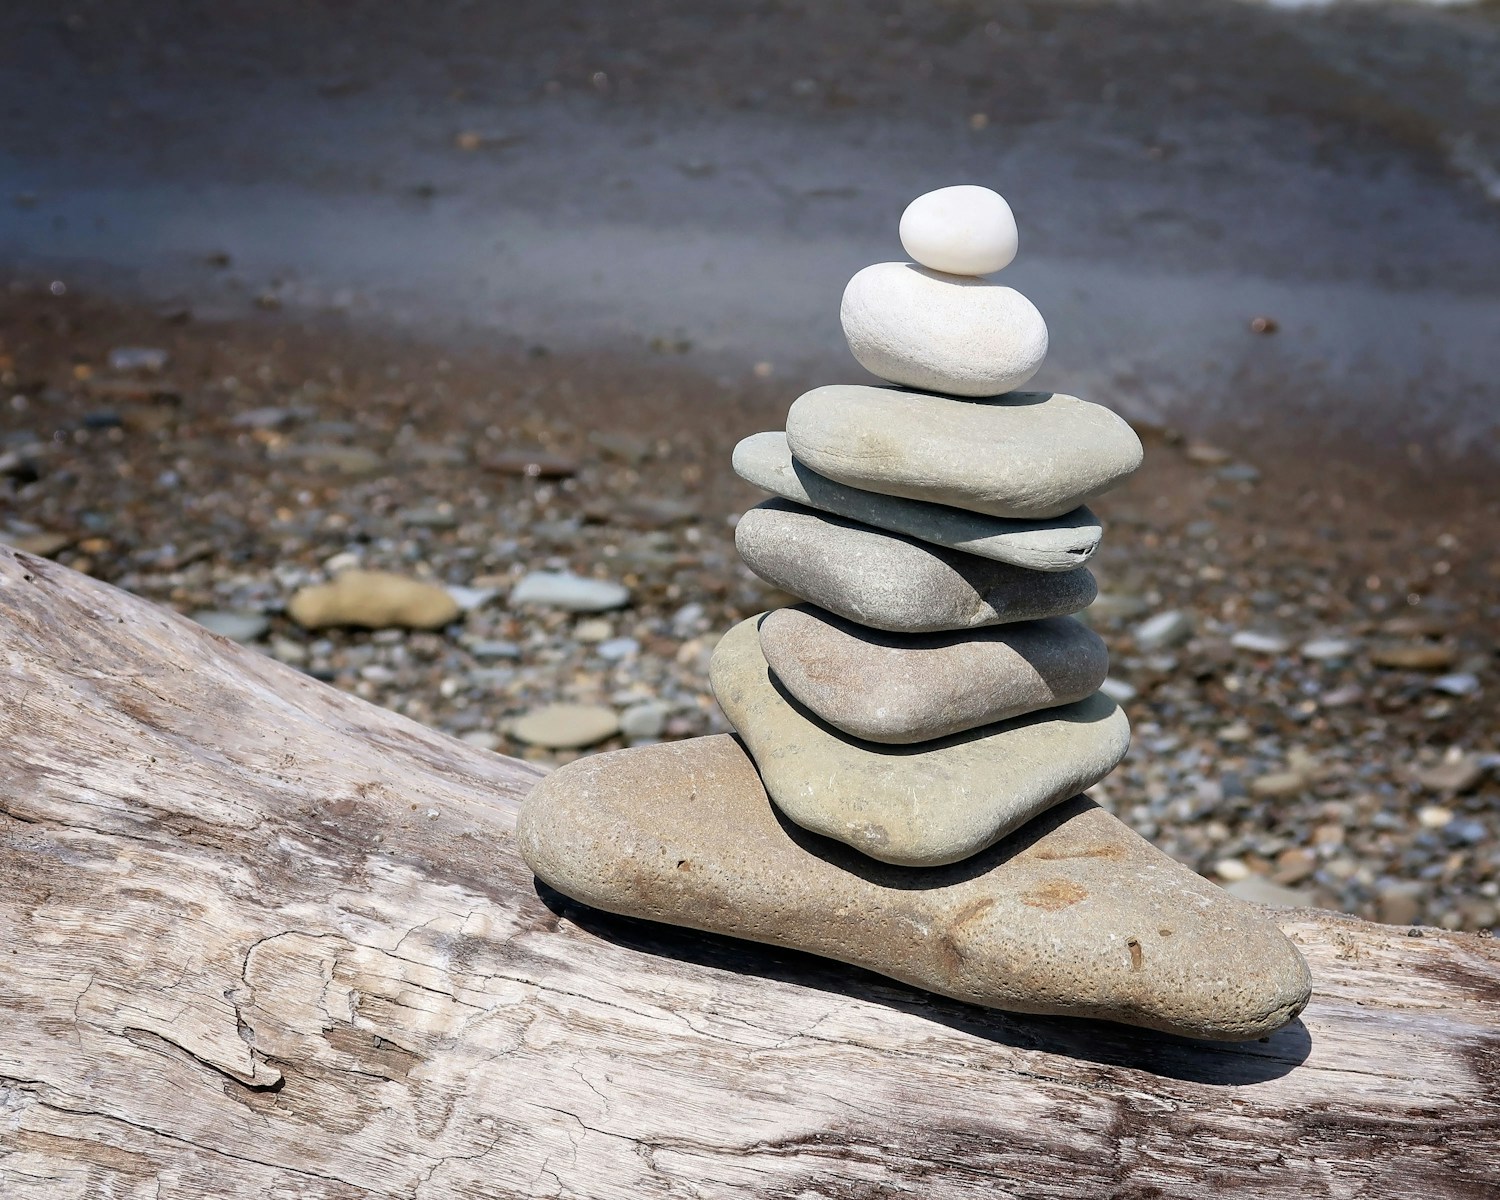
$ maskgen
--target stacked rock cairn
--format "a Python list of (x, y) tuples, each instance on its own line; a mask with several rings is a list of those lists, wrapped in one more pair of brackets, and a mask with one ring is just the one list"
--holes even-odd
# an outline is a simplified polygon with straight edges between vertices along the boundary
[(1131, 426), (1107, 408), (1059, 393), (1023, 390), (1048, 351), (1047, 325), (1030, 300), (987, 278), (1013, 261), (1018, 233), (1007, 201), (987, 188), (960, 185), (924, 194), (905, 210), (899, 236), (912, 261), (869, 265), (847, 284), (840, 318), (854, 358), (892, 386), (837, 385), (815, 388), (792, 404), (784, 431), (749, 436), (734, 451), (734, 470), (775, 497), (743, 515), (735, 533), (741, 557), (760, 577), (807, 602), (746, 620), (722, 637), (709, 668), (716, 698), (737, 733), (619, 751), (573, 762), (543, 781), (524, 804), (518, 834), (527, 863), (547, 885), (604, 910), (821, 953), (960, 1000), (1012, 1011), (1099, 1017), (1203, 1039), (1262, 1038), (1296, 1017), (1311, 987), (1302, 956), (1258, 907), (1238, 901), (1154, 848), (1081, 793), (1105, 777), (1128, 752), (1126, 715), (1100, 690), (1109, 662), (1103, 641), (1077, 617), (1098, 591), (1085, 563), (1099, 545), (1101, 526), (1086, 504), (1136, 471), (1143, 453)]

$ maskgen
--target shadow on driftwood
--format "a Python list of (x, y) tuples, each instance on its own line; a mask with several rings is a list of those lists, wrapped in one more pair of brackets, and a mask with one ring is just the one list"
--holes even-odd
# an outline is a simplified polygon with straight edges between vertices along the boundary
[(805, 953), (608, 913), (578, 903), (537, 880), (537, 895), (555, 915), (568, 919), (589, 933), (626, 948), (683, 962), (791, 983), (884, 1006), (932, 1020), (965, 1034), (1016, 1049), (1061, 1055), (1099, 1065), (1147, 1072), (1160, 1076), (1210, 1085), (1241, 1086), (1265, 1082), (1286, 1075), (1306, 1060), (1312, 1047), (1309, 1032), (1299, 1018), (1266, 1039), (1242, 1043), (1204, 1042), (1095, 1020), (1002, 1013), (931, 994), (865, 970)]

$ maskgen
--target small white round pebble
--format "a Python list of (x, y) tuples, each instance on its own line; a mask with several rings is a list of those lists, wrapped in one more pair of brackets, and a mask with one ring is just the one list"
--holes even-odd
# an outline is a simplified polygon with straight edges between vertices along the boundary
[(917, 197), (906, 209), (900, 221), (899, 234), (905, 251), (916, 263), (939, 272), (969, 276), (982, 276), (1001, 270), (1013, 260), (1017, 252), (1018, 232), (1012, 210), (1004, 198), (990, 189), (975, 184), (944, 187)]

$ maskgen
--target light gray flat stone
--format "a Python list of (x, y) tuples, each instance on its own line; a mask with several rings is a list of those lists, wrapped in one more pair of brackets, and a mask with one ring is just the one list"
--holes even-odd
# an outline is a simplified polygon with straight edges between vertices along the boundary
[(1025, 296), (1011, 288), (982, 279), (941, 273), (910, 263), (891, 262), (871, 265), (858, 272), (846, 286), (841, 305), (841, 324), (853, 356), (863, 367), (882, 379), (917, 388), (965, 396), (994, 396), (1024, 385), (1042, 365), (1048, 348), (1048, 331), (1042, 315)]
[(524, 576), (511, 591), (509, 601), (510, 607), (551, 607), (567, 611), (587, 613), (605, 611), (622, 607), (629, 603), (631, 592), (623, 585), (615, 582), (580, 576), (566, 572), (537, 571)]
[(983, 400), (964, 400), (877, 387), (834, 385), (814, 389), (795, 400), (788, 414), (786, 433), (792, 454), (815, 472), (841, 483), (872, 492), (947, 505), (1002, 518), (1030, 520), (1060, 517), (1122, 482), (1140, 466), (1143, 450), (1130, 425), (1109, 409), (1058, 393), (1018, 392)]
[(1086, 567), (1059, 573), (1038, 572), (921, 542), (777, 499), (747, 510), (736, 527), (736, 546), (747, 565), (761, 578), (797, 596), (860, 624), (895, 632), (927, 632), (962, 629), (1071, 614), (1089, 605), (1098, 588)]
[(866, 491), (827, 479), (793, 457), (784, 432), (772, 431), (744, 438), (734, 449), (733, 467), (742, 478), (782, 498), (920, 540), (1037, 571), (1067, 571), (1084, 564), (1095, 553), (1103, 534), (1098, 518), (1085, 506), (1059, 517), (1037, 521), (1006, 520), (942, 505)]
[(202, 610), (192, 614), (192, 620), (214, 633), (244, 644), (255, 642), (267, 632), (270, 626), (270, 620), (262, 613), (230, 610)]
[(951, 738), (900, 748), (855, 740), (830, 727), (791, 700), (773, 679), (761, 650), (755, 617), (732, 628), (719, 643), (710, 665), (710, 680), (718, 702), (759, 767), (767, 792), (785, 815), (805, 829), (836, 839), (879, 861), (910, 866), (933, 866), (959, 861), (981, 851), (1039, 813), (1101, 780), (1124, 757), (1129, 745), (1129, 724), (1120, 708), (1101, 694), (1071, 705), (988, 726)]
[(867, 629), (807, 605), (768, 612), (759, 625), (760, 646), (768, 664), (789, 693), (818, 717), (853, 737), (886, 744), (909, 744), (933, 740), (1025, 714), (1087, 699), (1104, 684), (1109, 660), (1104, 641), (1080, 621), (1065, 617), (1003, 625), (959, 633), (895, 634)]
[(584, 904), (617, 913), (824, 955), (960, 1001), (1015, 1012), (1105, 1019), (1200, 1039), (1241, 1040), (1265, 1037), (1296, 1017), (1310, 999), (1309, 971), (1295, 947), (1260, 910), (1235, 899), (1156, 849), (1115, 818), (1082, 797), (1068, 799), (973, 860), (952, 867), (918, 870), (877, 864), (836, 843), (810, 836), (778, 818), (749, 757), (733, 737), (721, 735), (591, 756), (566, 765), (542, 780), (521, 807), (516, 843), (530, 868), (548, 885)]

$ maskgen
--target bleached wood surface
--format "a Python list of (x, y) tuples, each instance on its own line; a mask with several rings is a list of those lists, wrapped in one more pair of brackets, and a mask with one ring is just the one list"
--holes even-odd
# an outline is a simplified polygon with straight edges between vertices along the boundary
[(511, 845), (515, 807), (537, 775), (531, 766), (473, 749), (327, 687), (140, 600), (46, 562), (0, 551), (0, 643), (5, 732), (0, 747), (0, 1195), (7, 1200), (231, 1198), (770, 1197), (1296, 1197), (1496, 1197), (1500, 1181), (1500, 946), (1477, 936), (1395, 929), (1304, 911), (1284, 918), (1313, 968), (1316, 995), (1303, 1019), (1266, 1042), (1208, 1047), (1109, 1026), (985, 1013), (811, 958), (605, 917), (538, 890)]

